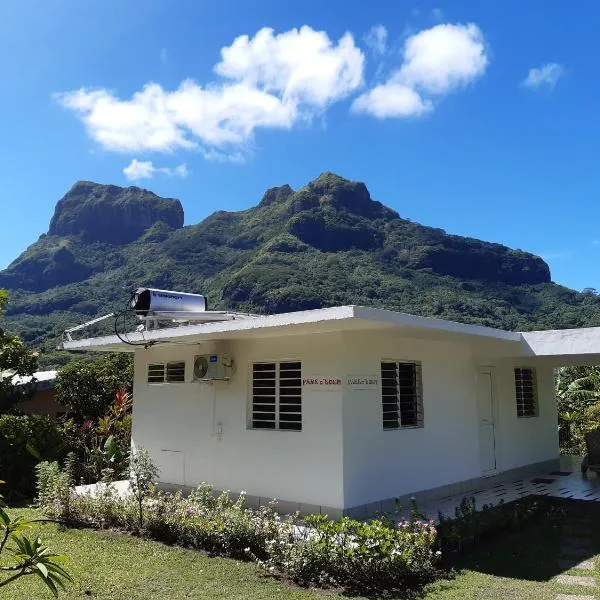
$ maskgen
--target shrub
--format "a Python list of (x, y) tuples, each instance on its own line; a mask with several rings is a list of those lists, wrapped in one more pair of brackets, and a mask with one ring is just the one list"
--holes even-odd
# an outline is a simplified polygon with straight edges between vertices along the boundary
[[(56, 476), (56, 466), (39, 468), (40, 486), (40, 503), (45, 503), (45, 512), (78, 526), (114, 527), (148, 535), (158, 540), (206, 551), (212, 554), (255, 560), (270, 573), (275, 573), (301, 584), (333, 585), (362, 593), (393, 591), (418, 586), (433, 578), (439, 555), (436, 545), (436, 530), (433, 524), (419, 519), (417, 513), (397, 524), (385, 517), (365, 523), (347, 518), (334, 522), (321, 515), (298, 522), (297, 515), (282, 517), (276, 511), (275, 502), (256, 509), (245, 507), (245, 493), (233, 499), (227, 491), (216, 495), (210, 486), (203, 484), (185, 498), (180, 492), (171, 494), (154, 491), (148, 485), (142, 498), (143, 512), (139, 513), (139, 498), (132, 495), (120, 496), (108, 485), (99, 485), (97, 495), (70, 496), (70, 500), (57, 502), (48, 492), (54, 487), (64, 493), (63, 480)], [(57, 482), (49, 485), (47, 479)]]
[(268, 559), (263, 563), (266, 568), (284, 573), (299, 584), (335, 585), (361, 593), (372, 593), (393, 592), (420, 585), (433, 578), (440, 553), (436, 549), (436, 529), (432, 521), (419, 520), (414, 513), (409, 519), (403, 519), (396, 523), (384, 517), (364, 522), (345, 517), (338, 521), (332, 521), (323, 516), (313, 516), (305, 519), (306, 526), (301, 537), (293, 536), (271, 542)]
[(71, 447), (71, 442), (62, 425), (50, 417), (35, 415), (0, 415), (0, 471), (7, 483), (11, 499), (32, 497), (35, 489), (35, 465), (38, 460), (61, 460), (65, 458)]
[(57, 380), (56, 391), (57, 401), (69, 409), (77, 421), (81, 422), (86, 419), (95, 419), (108, 413), (109, 407), (113, 402), (118, 390), (123, 389), (128, 393), (132, 392), (133, 376), (133, 359), (125, 354), (112, 354), (92, 361), (75, 361), (65, 366), (59, 373)]

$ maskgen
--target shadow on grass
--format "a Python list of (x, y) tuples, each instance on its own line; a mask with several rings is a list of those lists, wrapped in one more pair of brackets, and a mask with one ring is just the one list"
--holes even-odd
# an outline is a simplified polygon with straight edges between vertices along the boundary
[[(459, 572), (463, 570), (469, 570), (495, 576), (529, 581), (546, 582), (567, 570), (561, 563), (565, 558), (564, 547), (571, 538), (577, 556), (575, 560), (586, 560), (600, 553), (600, 535), (597, 528), (592, 525), (600, 520), (600, 507), (597, 503), (575, 500), (556, 499), (557, 504), (563, 508), (562, 514), (547, 518), (530, 526), (526, 530), (516, 533), (510, 533), (488, 540), (462, 555), (448, 558), (447, 565), (451, 577), (452, 570)], [(585, 542), (577, 543), (583, 539), (588, 540), (589, 548)], [(570, 533), (574, 527), (577, 533)]]

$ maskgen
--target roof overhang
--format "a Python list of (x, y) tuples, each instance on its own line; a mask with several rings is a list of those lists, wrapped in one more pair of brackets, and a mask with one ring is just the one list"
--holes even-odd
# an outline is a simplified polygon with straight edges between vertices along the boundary
[(468, 325), (439, 319), (416, 316), (387, 310), (357, 306), (337, 307), (264, 316), (221, 322), (189, 325), (130, 333), (125, 338), (131, 346), (114, 335), (62, 342), (60, 348), (71, 351), (134, 352), (136, 347), (155, 344), (185, 343), (194, 344), (205, 341), (253, 338), (368, 330), (394, 330), (409, 337), (436, 339), (476, 339), (503, 342), (518, 345), (522, 343), (522, 334), (474, 325)]

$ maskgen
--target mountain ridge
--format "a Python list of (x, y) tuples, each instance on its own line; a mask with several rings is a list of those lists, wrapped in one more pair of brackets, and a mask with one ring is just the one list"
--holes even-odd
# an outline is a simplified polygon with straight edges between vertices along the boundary
[(59, 202), (48, 231), (0, 273), (0, 285), (12, 293), (7, 315), (9, 326), (21, 333), (29, 344), (47, 349), (50, 362), (64, 360), (50, 351), (62, 328), (111, 310), (126, 299), (126, 290), (145, 285), (207, 294), (211, 307), (264, 312), (278, 312), (344, 304), (363, 304), (509, 329), (556, 328), (600, 323), (600, 301), (592, 294), (582, 294), (551, 282), (550, 268), (539, 256), (499, 244), (454, 235), (411, 221), (370, 196), (366, 185), (326, 172), (296, 191), (286, 184), (268, 189), (256, 205), (241, 211), (216, 211), (198, 224), (184, 226), (183, 208), (178, 200), (162, 198), (147, 190), (78, 182)]

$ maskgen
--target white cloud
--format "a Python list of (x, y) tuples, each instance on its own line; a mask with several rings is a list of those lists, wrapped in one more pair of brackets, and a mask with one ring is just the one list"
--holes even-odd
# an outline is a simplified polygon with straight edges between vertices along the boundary
[(156, 151), (165, 152), (199, 147), (218, 150), (228, 155), (245, 147), (259, 128), (291, 128), (298, 122), (322, 113), (329, 105), (348, 96), (363, 85), (364, 56), (348, 32), (336, 44), (324, 33), (306, 26), (277, 35), (269, 28), (260, 29), (254, 37), (243, 35), (221, 50), (221, 60), (215, 67), (217, 81), (202, 85), (190, 79), (183, 81), (177, 89), (170, 91), (155, 83), (148, 83), (129, 99), (122, 99), (107, 89), (81, 89), (56, 95), (62, 106), (75, 112), (86, 126), (88, 134), (106, 150), (121, 152)]
[(522, 85), (531, 89), (537, 89), (543, 86), (547, 86), (551, 89), (555, 86), (559, 79), (564, 75), (565, 71), (564, 67), (557, 63), (549, 63), (539, 68), (531, 68), (526, 78), (522, 81)]
[(377, 86), (362, 95), (355, 100), (352, 106), (353, 112), (369, 114), (381, 119), (386, 118), (420, 116), (432, 110), (433, 106), (429, 100), (425, 100), (413, 89), (398, 83), (388, 82)]
[(205, 159), (210, 161), (222, 163), (227, 163), (240, 164), (244, 163), (246, 159), (246, 155), (240, 151), (226, 152), (221, 152), (214, 149), (210, 149), (203, 152), (203, 155)]
[(363, 94), (354, 101), (352, 108), (354, 112), (368, 113), (379, 118), (420, 116), (434, 109), (433, 98), (452, 92), (473, 81), (484, 74), (489, 62), (482, 32), (475, 24), (462, 25), (440, 24), (412, 35), (406, 39), (403, 51), (403, 62), (384, 84), (379, 85)]
[(445, 94), (460, 86), (468, 83), (484, 73), (488, 64), (483, 35), (478, 26), (472, 23), (467, 25), (441, 24), (415, 34), (406, 40), (403, 54), (404, 62), (396, 77), (405, 84), (433, 94)]
[(159, 55), (160, 60), (162, 64), (167, 64), (168, 60), (168, 52), (166, 48), (162, 48)]
[(326, 32), (314, 30), (306, 25), (275, 36), (272, 28), (263, 28), (253, 38), (243, 35), (235, 39), (232, 45), (221, 50), (222, 61), (215, 66), (215, 72), (222, 76), (280, 96), (283, 102), (304, 103), (322, 108), (347, 96), (361, 85), (363, 80), (364, 55), (355, 45), (352, 35), (347, 32), (334, 46)]
[(385, 53), (387, 44), (388, 32), (386, 28), (381, 24), (372, 27), (363, 38), (365, 43), (372, 51), (376, 55), (382, 55)]
[(133, 181), (143, 179), (150, 179), (157, 173), (183, 178), (187, 177), (189, 173), (186, 163), (183, 163), (173, 168), (165, 167), (155, 167), (152, 161), (138, 161), (137, 159), (133, 159), (130, 164), (123, 169), (124, 174), (128, 180)]

